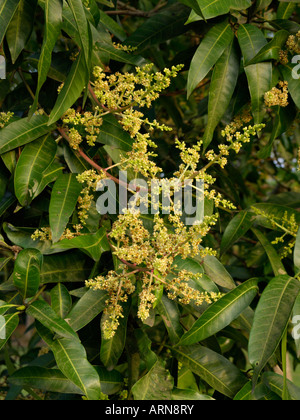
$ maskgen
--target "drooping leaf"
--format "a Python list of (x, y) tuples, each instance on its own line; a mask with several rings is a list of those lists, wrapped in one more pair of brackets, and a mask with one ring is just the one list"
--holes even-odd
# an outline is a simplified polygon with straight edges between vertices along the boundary
[(181, 346), (191, 345), (200, 342), (222, 330), (238, 317), (251, 303), (257, 294), (258, 290), (258, 279), (254, 279), (246, 282), (236, 288), (209, 307), (194, 324), (191, 329), (182, 336), (178, 345)]
[[(258, 124), (262, 122), (264, 115), (264, 94), (271, 89), (272, 75), (272, 63), (260, 63), (258, 64), (254, 64), (245, 68), (251, 97), (252, 107), (252, 111), (254, 118), (255, 124)], [(256, 26), (248, 24), (241, 25), (238, 31), (238, 39), (244, 58), (244, 63), (250, 62), (256, 55), (267, 43), (266, 39), (261, 31)]]
[(37, 88), (35, 94), (35, 99), (33, 104), (31, 107), (29, 115), (31, 117), (36, 110), (38, 102), (39, 96), (40, 91), (47, 78), (51, 65), (52, 52), (56, 43), (58, 37), (60, 33), (62, 24), (62, 0), (45, 0), (45, 25), (42, 49), (39, 59), (38, 66), (38, 81)]
[(169, 373), (165, 368), (164, 363), (159, 359), (148, 373), (137, 382), (135, 384), (132, 388), (132, 392), (134, 396), (135, 400), (170, 400), (171, 398), (173, 386), (173, 379)]
[(35, 388), (39, 389), (43, 391), (60, 393), (65, 394), (76, 394), (78, 395), (83, 394), (83, 391), (63, 375), (61, 371), (57, 369), (50, 369), (42, 367), (34, 366), (27, 366), (29, 367), (24, 367), (18, 370), (12, 375), (9, 378), (9, 382), (15, 385), (21, 386), (25, 388), (26, 386), (30, 387), (34, 384)]
[(252, 214), (246, 210), (240, 212), (237, 216), (234, 217), (228, 225), (224, 232), (221, 243), (221, 252), (222, 254), (228, 250), (237, 240), (246, 234), (246, 233), (251, 227), (253, 223), (253, 214)]
[(31, 303), (27, 310), (27, 313), (36, 319), (47, 328), (61, 337), (72, 338), (74, 342), (78, 340), (77, 335), (67, 322), (60, 317), (51, 307), (48, 303), (41, 299)]
[(68, 321), (71, 326), (75, 331), (79, 331), (81, 329), (89, 323), (98, 315), (103, 311), (105, 307), (105, 303), (107, 299), (107, 295), (106, 292), (99, 290), (95, 290), (89, 289), (83, 296), (73, 307), (68, 316), (69, 321)]
[(0, 44), (2, 44), (3, 40), (4, 37), (10, 22), (14, 15), (20, 1), (21, 0), (1, 0), (0, 3)]
[(48, 135), (27, 145), (24, 149), (18, 161), (15, 173), (14, 183), (16, 196), (22, 206), (29, 205), (39, 188), (42, 181), (44, 172), (52, 162), (56, 154), (57, 146), (51, 136)]
[(63, 284), (59, 283), (51, 290), (50, 294), (51, 296), (51, 307), (60, 318), (65, 319), (70, 310), (72, 306), (72, 299), (67, 289)]
[(234, 35), (230, 24), (227, 19), (220, 23), (215, 25), (208, 33), (198, 48), (192, 60), (188, 78), (188, 98), (199, 84), (206, 76), (220, 58), (233, 39)]
[(52, 131), (53, 127), (52, 124), (48, 125), (48, 117), (41, 115), (34, 116), (29, 122), (26, 118), (21, 119), (17, 121), (13, 122), (6, 127), (1, 130), (0, 145), (0, 154), (2, 154), (12, 150), (29, 143), (35, 140)]
[(59, 241), (75, 208), (79, 195), (82, 189), (82, 185), (77, 181), (75, 174), (69, 174), (61, 174), (54, 185), (51, 196), (49, 211), (49, 217), (50, 225), (52, 233), (52, 239), (54, 243)]
[(276, 277), (270, 282), (261, 297), (256, 310), (253, 325), (250, 336), (249, 345), (249, 356), (250, 362), (254, 367), (254, 374), (253, 381), (254, 387), (257, 382), (260, 373), (275, 352), (282, 338), (291, 314), (297, 296), (300, 290), (300, 281), (285, 275)]
[(24, 48), (32, 33), (35, 15), (35, 12), (37, 4), (37, 0), (20, 0), (19, 4), (6, 32), (6, 37), (10, 51), (12, 62), (15, 63), (20, 54)]
[(180, 361), (193, 372), (198, 375), (213, 388), (222, 394), (227, 396), (232, 399), (240, 389), (244, 386), (247, 381), (238, 368), (230, 362), (223, 356), (205, 347), (197, 345), (179, 348), (173, 348), (172, 351), (179, 361)]
[(19, 290), (24, 299), (34, 296), (38, 290), (40, 283), (40, 272), (43, 258), (41, 253), (35, 249), (24, 249), (19, 253), (15, 263), (13, 275), (13, 279), (15, 287)]
[(3, 348), (13, 333), (16, 329), (19, 323), (19, 315), (17, 313), (5, 315), (1, 318), (0, 319), (0, 350)]
[(209, 93), (208, 120), (203, 140), (205, 150), (212, 141), (214, 132), (217, 126), (229, 105), (231, 99), (235, 89), (238, 78), (240, 66), (240, 57), (235, 42), (233, 41), (223, 54), (216, 64), (212, 77)]

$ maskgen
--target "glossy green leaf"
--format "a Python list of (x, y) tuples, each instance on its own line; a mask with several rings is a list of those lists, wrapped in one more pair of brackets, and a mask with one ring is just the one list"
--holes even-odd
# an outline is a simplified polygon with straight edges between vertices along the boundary
[(69, 282), (81, 282), (85, 281), (88, 277), (91, 270), (90, 266), (87, 262), (84, 256), (81, 252), (75, 251), (70, 252), (61, 254), (45, 256), (44, 261), (41, 272), (41, 280), (42, 284), (54, 283)]
[(109, 115), (103, 118), (103, 123), (100, 133), (97, 138), (97, 142), (110, 146), (114, 148), (120, 149), (128, 152), (128, 151), (132, 150), (133, 140), (128, 133), (129, 132), (124, 131), (122, 127), (113, 115)]
[(208, 33), (198, 48), (192, 60), (188, 78), (188, 98), (199, 84), (206, 76), (223, 54), (226, 49), (232, 42), (234, 35), (230, 24), (227, 19), (221, 23), (215, 25)]
[(236, 287), (235, 283), (231, 276), (226, 269), (216, 257), (212, 256), (206, 256), (204, 259), (203, 263), (205, 271), (209, 278), (215, 282), (218, 285), (225, 288), (230, 290)]
[(78, 395), (83, 394), (83, 391), (64, 376), (60, 370), (56, 369), (50, 369), (42, 367), (34, 366), (28, 366), (17, 370), (14, 374), (10, 376), (9, 381), (10, 383), (24, 387), (28, 386), (30, 387), (34, 384), (35, 388), (39, 389), (43, 391), (59, 393), (66, 394), (76, 394)]
[(85, 12), (83, 4), (81, 0), (68, 0), (68, 3), (73, 15), (76, 26), (77, 31), (80, 39), (80, 47), (83, 52), (83, 54), (85, 61), (86, 68), (88, 71), (90, 67), (91, 49), (91, 37), (89, 25)]
[(191, 345), (200, 342), (222, 330), (238, 317), (251, 303), (257, 294), (258, 290), (258, 279), (253, 279), (244, 283), (236, 288), (209, 307), (194, 324), (190, 330), (183, 335), (178, 345), (181, 346)]
[(20, 0), (19, 4), (13, 17), (7, 29), (6, 36), (13, 64), (17, 59), (27, 43), (29, 39), (33, 29), (34, 20), (36, 7), (37, 5), (37, 0)]
[(173, 348), (172, 352), (176, 358), (197, 375), (206, 382), (213, 388), (222, 394), (227, 396), (232, 399), (240, 389), (245, 385), (246, 379), (237, 367), (235, 366), (224, 357), (208, 348), (198, 345), (179, 348)]
[(172, 344), (177, 344), (180, 340), (180, 339), (184, 332), (183, 328), (180, 323), (180, 315), (177, 303), (170, 300), (164, 295), (163, 295), (160, 301), (157, 306), (157, 310), (162, 318), (169, 335)]
[(110, 246), (108, 242), (106, 230), (107, 229), (101, 228), (97, 233), (93, 234), (88, 234), (77, 237), (69, 240), (67, 239), (60, 241), (56, 246), (61, 249), (80, 249), (96, 261), (99, 261), (103, 252), (110, 250)]
[(223, 54), (216, 64), (213, 73), (209, 93), (208, 120), (203, 140), (205, 150), (212, 141), (214, 132), (217, 126), (229, 105), (231, 99), (235, 89), (238, 78), (240, 66), (240, 57), (235, 42), (233, 41)]
[(116, 370), (109, 371), (105, 368), (99, 366), (95, 366), (95, 368), (100, 378), (101, 387), (101, 391), (105, 394), (107, 395), (111, 395), (115, 394), (122, 389), (124, 383), (121, 373)]
[[(255, 123), (258, 124), (262, 122), (264, 115), (264, 94), (271, 89), (272, 75), (272, 63), (260, 63), (258, 64), (254, 64), (245, 68), (248, 81), (252, 104), (252, 111)], [(238, 31), (238, 39), (244, 58), (244, 63), (250, 62), (267, 43), (266, 39), (261, 31), (253, 25), (247, 24), (245, 25), (241, 25)]]
[(250, 362), (254, 367), (254, 371), (253, 384), (256, 384), (259, 375), (272, 356), (275, 352), (282, 338), (290, 317), (297, 296), (300, 290), (300, 281), (288, 276), (277, 276), (268, 285), (261, 297), (256, 310), (253, 325), (250, 336), (249, 345), (249, 356)]
[(52, 191), (49, 210), (49, 215), (50, 225), (52, 233), (52, 239), (54, 243), (59, 241), (76, 206), (78, 198), (82, 189), (82, 185), (77, 181), (75, 174), (61, 174), (55, 183)]
[(165, 368), (164, 363), (159, 359), (148, 373), (137, 382), (135, 384), (132, 388), (132, 392), (135, 400), (170, 400), (172, 395), (173, 383), (173, 379), (169, 373)]
[(197, 0), (203, 14), (206, 19), (210, 19), (214, 17), (226, 14), (231, 10), (243, 10), (249, 8), (251, 5), (251, 0)]
[(53, 126), (49, 125), (48, 127), (48, 118), (43, 115), (34, 116), (29, 122), (26, 118), (21, 119), (17, 121), (13, 122), (3, 129), (1, 130), (0, 145), (0, 154), (2, 154), (12, 150), (29, 143), (39, 138), (48, 133), (52, 130)]
[(292, 63), (290, 63), (280, 67), (280, 69), (283, 75), (284, 79), (288, 82), (289, 90), (291, 96), (294, 102), (299, 109), (300, 109), (300, 75), (299, 56), (295, 56), (292, 60)]
[(4, 37), (10, 22), (14, 15), (20, 1), (21, 0), (1, 0), (0, 3), (0, 44), (2, 44), (3, 40)]
[(226, 228), (222, 237), (221, 246), (221, 252), (222, 254), (227, 251), (231, 247), (232, 247), (235, 242), (247, 233), (247, 232), (251, 227), (253, 223), (254, 219), (253, 215), (245, 209), (237, 214), (231, 221)]
[(263, 47), (255, 57), (248, 62), (247, 61), (246, 66), (259, 63), (265, 61), (271, 60), (273, 59), (279, 61), (280, 59), (280, 54), (279, 54), (287, 40), (289, 36), (288, 32), (284, 30), (279, 30), (275, 35), (273, 39), (268, 44)]
[[(284, 384), (284, 380), (283, 376), (280, 375), (273, 372), (265, 372), (262, 377), (262, 379), (263, 383), (267, 386), (275, 393), (281, 398), (283, 393)], [(290, 381), (288, 379), (287, 385), (289, 393), (290, 396), (293, 401), (299, 401), (300, 399), (300, 388), (295, 385)]]
[(29, 205), (39, 188), (42, 181), (44, 172), (52, 162), (56, 154), (57, 146), (51, 136), (48, 135), (25, 146), (25, 147), (18, 161), (15, 173), (14, 184), (16, 197), (18, 198), (19, 203), (23, 206)]
[(19, 253), (15, 263), (13, 275), (13, 279), (15, 287), (17, 288), (24, 299), (34, 296), (38, 290), (40, 283), (40, 272), (43, 258), (41, 253), (35, 249), (25, 249)]
[(68, 291), (68, 290), (63, 284), (59, 283), (51, 290), (50, 294), (51, 296), (51, 306), (54, 311), (60, 318), (65, 319), (67, 316), (72, 306), (72, 300), (71, 296)]
[(39, 94), (41, 89), (47, 78), (47, 76), (51, 66), (51, 59), (53, 50), (60, 33), (62, 24), (62, 0), (45, 0), (45, 7), (44, 11), (45, 15), (45, 25), (42, 49), (39, 59), (38, 66), (38, 81), (37, 88), (35, 94), (35, 99), (29, 114), (31, 117), (36, 110), (38, 104)]
[(67, 322), (60, 317), (51, 307), (48, 303), (43, 300), (38, 300), (29, 305), (27, 312), (28, 314), (36, 319), (47, 328), (61, 337), (72, 338), (74, 342), (78, 340), (77, 335)]
[(100, 380), (96, 370), (94, 368), (88, 361), (85, 349), (79, 341), (72, 339), (63, 338), (63, 339), (54, 340), (51, 344), (51, 350), (53, 351), (58, 367), (65, 376), (83, 391), (84, 395), (90, 400), (99, 400), (101, 391), (100, 384)]
[(106, 292), (99, 290), (95, 290), (89, 289), (83, 296), (74, 306), (68, 315), (69, 323), (74, 330), (78, 331), (89, 323), (104, 310), (107, 298)]
[(177, 401), (186, 401), (184, 400), (190, 401), (194, 401), (192, 400), (199, 401), (213, 401), (214, 399), (208, 395), (202, 394), (196, 391), (189, 389), (181, 389), (175, 388), (172, 393), (172, 400)]

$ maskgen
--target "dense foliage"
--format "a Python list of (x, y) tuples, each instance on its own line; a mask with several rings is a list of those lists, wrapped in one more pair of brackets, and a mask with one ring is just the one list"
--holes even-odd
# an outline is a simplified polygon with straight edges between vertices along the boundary
[[(298, 1), (254, 0), (0, 0), (0, 268), (0, 399), (184, 400), (296, 400), (300, 399), (299, 359), (300, 355), (300, 190), (299, 177), (300, 39), (299, 6)], [(190, 182), (195, 213), (183, 212), (175, 200), (178, 188)], [(140, 211), (156, 193), (163, 203), (152, 202), (152, 214)], [(131, 203), (126, 210), (122, 196), (124, 189)], [(167, 184), (170, 188), (167, 207), (163, 187)], [(99, 210), (108, 205), (110, 210), (107, 214)], [(194, 213), (196, 223), (187, 223)]]

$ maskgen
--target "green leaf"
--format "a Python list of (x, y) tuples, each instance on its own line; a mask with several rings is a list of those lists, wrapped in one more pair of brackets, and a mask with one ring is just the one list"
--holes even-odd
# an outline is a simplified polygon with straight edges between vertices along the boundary
[(103, 123), (100, 133), (97, 138), (97, 142), (119, 149), (123, 150), (127, 152), (132, 150), (133, 140), (129, 134), (124, 130), (116, 119), (113, 115), (108, 115), (103, 118)]
[(132, 392), (135, 400), (139, 400), (143, 401), (148, 400), (170, 400), (172, 396), (173, 383), (173, 379), (169, 373), (165, 368), (164, 363), (159, 359), (148, 373), (137, 382), (136, 382), (132, 388)]
[(230, 290), (236, 287), (235, 283), (231, 276), (223, 265), (216, 257), (212, 256), (206, 256), (203, 263), (204, 267), (206, 273), (209, 277), (212, 280), (218, 285), (225, 288)]
[(78, 340), (78, 336), (68, 323), (59, 316), (57, 314), (51, 307), (50, 305), (43, 300), (38, 300), (30, 304), (26, 312), (31, 316), (38, 320), (42, 324), (54, 333), (58, 334), (58, 336), (62, 337), (71, 338), (75, 341)]
[(144, 329), (135, 329), (134, 333), (137, 343), (141, 357), (145, 362), (148, 370), (149, 372), (156, 362), (157, 362), (158, 358), (155, 352), (151, 349), (152, 343)]
[(226, 111), (228, 107), (236, 86), (238, 78), (240, 66), (240, 57), (234, 39), (229, 47), (225, 51), (216, 64), (212, 77), (209, 93), (208, 118), (207, 124), (203, 140), (205, 150), (212, 141), (214, 132), (218, 124)]
[(166, 328), (168, 332), (169, 337), (172, 343), (173, 344), (177, 344), (184, 332), (183, 328), (180, 323), (180, 315), (177, 303), (167, 298), (164, 294), (161, 299), (156, 308), (158, 312), (162, 318)]
[(73, 105), (80, 96), (83, 90), (86, 85), (86, 67), (85, 58), (83, 52), (81, 52), (76, 59), (73, 64), (62, 89), (53, 108), (49, 118), (49, 125), (54, 123), (61, 118), (64, 113)]
[(40, 183), (35, 193), (34, 194), (34, 198), (41, 194), (48, 185), (56, 180), (62, 172), (63, 168), (60, 163), (56, 160), (54, 160), (47, 168), (43, 173), (42, 176)]
[[(269, 388), (281, 398), (283, 393), (284, 385), (284, 380), (283, 376), (280, 375), (272, 372), (265, 372), (262, 377), (263, 383), (269, 387)], [(293, 401), (299, 401), (300, 399), (300, 388), (298, 387), (293, 383), (289, 380), (287, 382), (288, 391), (290, 396)]]
[(83, 391), (64, 376), (60, 370), (56, 369), (50, 369), (42, 367), (34, 366), (28, 366), (18, 370), (12, 375), (8, 378), (10, 383), (24, 387), (31, 387), (34, 383), (34, 387), (43, 391), (50, 392), (60, 393), (65, 394), (83, 394)]
[[(260, 63), (258, 64), (254, 64), (245, 68), (248, 81), (252, 104), (252, 111), (254, 118), (255, 124), (258, 124), (262, 122), (264, 115), (264, 94), (271, 89), (272, 77), (272, 63)], [(249, 24), (241, 25), (238, 31), (238, 39), (244, 58), (244, 63), (250, 62), (267, 43), (266, 39), (261, 31), (256, 26)]]
[(19, 203), (23, 206), (29, 205), (39, 188), (42, 181), (44, 172), (52, 162), (56, 154), (57, 146), (51, 136), (48, 135), (25, 146), (25, 147), (18, 161), (15, 172), (14, 183), (16, 198), (17, 196)]
[(80, 47), (83, 52), (86, 68), (89, 72), (90, 65), (91, 53), (91, 37), (89, 25), (85, 12), (83, 4), (81, 0), (68, 0), (68, 3), (73, 15), (75, 21), (78, 34), (80, 41)]
[(292, 2), (290, 1), (288, 2), (280, 1), (279, 6), (277, 12), (277, 19), (283, 19), (281, 20), (289, 19), (293, 13), (297, 5), (296, 6), (296, 2)]
[(42, 49), (39, 59), (38, 66), (38, 82), (34, 102), (30, 109), (29, 116), (31, 117), (36, 110), (38, 103), (39, 94), (41, 89), (47, 78), (47, 76), (51, 66), (51, 59), (53, 50), (60, 33), (62, 24), (62, 0), (45, 0), (45, 25)]
[(178, 348), (172, 348), (172, 352), (178, 359), (185, 366), (206, 382), (214, 389), (232, 399), (236, 394), (244, 385), (247, 380), (242, 374), (239, 369), (230, 362), (223, 356), (207, 348), (200, 345), (195, 345), (193, 346)]
[(188, 76), (188, 98), (199, 84), (206, 76), (223, 54), (232, 41), (234, 36), (231, 26), (227, 19), (221, 23), (215, 25), (208, 33), (198, 48), (192, 60)]
[(81, 343), (73, 339), (68, 339), (65, 338), (56, 340), (51, 343), (51, 350), (53, 351), (58, 367), (65, 376), (83, 391), (84, 395), (90, 400), (99, 400), (101, 394), (100, 381), (96, 369), (88, 362), (85, 349)]
[(77, 237), (69, 240), (67, 239), (61, 241), (53, 248), (57, 247), (60, 249), (80, 249), (96, 261), (99, 261), (103, 252), (110, 251), (110, 246), (107, 239), (106, 234), (106, 228), (101, 228), (97, 233), (93, 234), (88, 234)]
[(209, 307), (192, 326), (190, 330), (183, 335), (178, 345), (180, 346), (191, 345), (200, 342), (222, 330), (229, 325), (249, 306), (257, 294), (258, 290), (258, 279), (251, 279), (236, 288)]
[(14, 286), (18, 289), (24, 299), (34, 296), (37, 292), (40, 284), (40, 272), (43, 258), (41, 253), (35, 249), (25, 249), (19, 253), (15, 263), (13, 275)]
[(0, 154), (8, 152), (19, 147), (29, 143), (41, 137), (51, 131), (54, 127), (48, 124), (48, 117), (41, 115), (34, 116), (29, 122), (26, 118), (13, 122), (6, 127), (1, 130), (0, 145)]
[(210, 19), (214, 17), (226, 14), (231, 10), (243, 10), (249, 8), (251, 5), (251, 0), (197, 0), (203, 14), (206, 19)]
[(291, 96), (294, 102), (299, 109), (300, 109), (300, 76), (299, 63), (299, 59), (296, 59), (300, 56), (294, 56), (296, 57), (292, 59), (294, 60), (298, 60), (280, 67), (280, 69), (283, 75), (284, 79), (288, 82), (289, 90)]
[(13, 64), (14, 64), (27, 43), (29, 39), (33, 29), (34, 20), (36, 7), (37, 5), (37, 0), (20, 0), (19, 4), (15, 13), (7, 29), (6, 36)]
[(0, 320), (0, 350), (3, 348), (11, 336), (18, 326), (19, 322), (19, 318), (18, 314), (14, 313), (15, 314), (4, 315)]
[(249, 356), (250, 362), (254, 367), (253, 385), (256, 385), (258, 377), (260, 373), (275, 352), (282, 338), (289, 320), (296, 298), (300, 290), (300, 282), (297, 280), (288, 276), (277, 276), (268, 285), (261, 297), (256, 310), (253, 325), (250, 336), (249, 345)]
[(284, 266), (281, 261), (280, 257), (275, 249), (263, 233), (256, 229), (252, 229), (252, 230), (264, 248), (267, 254), (273, 269), (275, 276), (283, 275), (287, 274)]
[(125, 44), (131, 46), (136, 47), (138, 53), (150, 46), (160, 43), (165, 42), (170, 39), (187, 31), (189, 29), (184, 25), (189, 15), (189, 9), (183, 5), (176, 3), (162, 11), (153, 15), (133, 33), (130, 37), (126, 39)]
[(101, 391), (105, 394), (107, 395), (111, 395), (116, 393), (121, 390), (124, 384), (124, 382), (121, 374), (116, 370), (109, 371), (103, 367), (98, 366), (94, 366), (100, 378), (101, 387)]
[(279, 54), (287, 40), (289, 36), (289, 32), (288, 32), (284, 30), (279, 30), (275, 35), (273, 39), (268, 44), (263, 47), (255, 57), (248, 62), (245, 63), (246, 66), (259, 63), (264, 61), (273, 60), (279, 61), (280, 59), (280, 54)]
[(89, 289), (83, 296), (75, 305), (70, 312), (68, 316), (69, 321), (69, 325), (76, 331), (78, 331), (87, 325), (103, 311), (105, 307), (107, 298), (107, 293), (103, 291), (99, 290), (95, 290)]
[(130, 64), (136, 66), (138, 66), (143, 60), (144, 59), (140, 56), (133, 55), (121, 50), (119, 50), (112, 45), (108, 44), (105, 42), (96, 42), (95, 50), (99, 52), (107, 54), (110, 58), (112, 60), (114, 60), (118, 62)]
[(246, 234), (246, 233), (251, 227), (253, 223), (253, 214), (252, 214), (246, 210), (243, 210), (231, 220), (224, 232), (221, 243), (221, 252), (222, 254), (228, 250), (236, 241)]
[(0, 0), (0, 44), (2, 44), (5, 35), (10, 22), (13, 17), (18, 6), (20, 0)]
[(49, 217), (53, 243), (58, 242), (64, 232), (70, 218), (76, 206), (80, 193), (82, 189), (82, 185), (77, 181), (76, 174), (61, 174), (54, 185), (51, 196), (49, 211)]
[(209, 401), (213, 401), (214, 399), (208, 395), (202, 394), (196, 391), (189, 389), (179, 389), (175, 388), (172, 393), (172, 400), (177, 401), (185, 401), (183, 400), (191, 401), (195, 400)]
[(60, 318), (65, 319), (67, 316), (72, 307), (72, 299), (67, 289), (63, 284), (59, 283), (51, 290), (50, 294), (51, 296), (51, 304), (52, 308), (54, 311)]
[(68, 282), (82, 282), (88, 278), (91, 269), (86, 260), (84, 256), (81, 252), (72, 251), (67, 253), (56, 255), (45, 256), (44, 261), (41, 272), (41, 280), (42, 284)]

